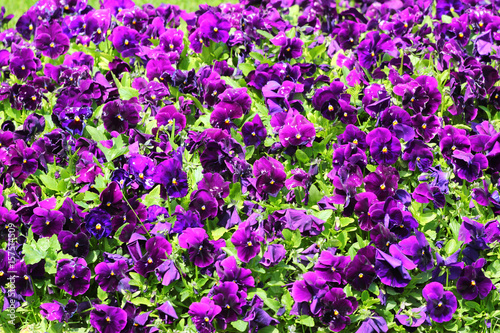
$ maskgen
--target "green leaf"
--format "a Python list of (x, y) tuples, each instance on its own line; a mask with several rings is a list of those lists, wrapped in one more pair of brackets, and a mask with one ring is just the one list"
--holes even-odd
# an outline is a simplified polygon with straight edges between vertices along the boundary
[(258, 28), (257, 32), (269, 40), (274, 38), (274, 36), (266, 31), (262, 30), (259, 30)]
[(45, 174), (43, 174), (39, 176), (39, 177), (43, 184), (48, 188), (55, 191), (59, 191), (59, 185), (57, 181), (52, 177)]
[(161, 188), (159, 187), (162, 185), (158, 185), (146, 195), (142, 202), (146, 207), (160, 203), (162, 200), (160, 193)]
[(106, 300), (108, 297), (107, 291), (106, 293), (99, 285), (97, 293), (98, 298), (102, 301)]
[(240, 65), (239, 63), (239, 68), (246, 77), (251, 71), (255, 70), (255, 67), (253, 65), (245, 63), (241, 63)]
[(242, 320), (237, 320), (239, 321), (231, 322), (231, 324), (232, 326), (239, 331), (242, 332), (246, 331), (246, 329), (248, 325), (248, 323)]
[(340, 219), (340, 223), (342, 227), (344, 227), (354, 222), (354, 219), (352, 218), (347, 217), (343, 217), (341, 218)]
[(122, 87), (118, 89), (120, 96), (121, 99), (124, 100), (128, 100), (135, 97), (139, 97), (139, 93), (138, 90), (135, 89), (130, 87)]
[(295, 155), (299, 161), (305, 164), (309, 162), (310, 160), (306, 153), (301, 150), (298, 149), (295, 154)]
[(433, 212), (426, 212), (422, 214), (421, 214), (418, 219), (421, 224), (424, 225), (434, 220), (437, 216), (437, 214)]
[(248, 161), (252, 156), (255, 150), (255, 148), (252, 144), (252, 146), (247, 146), (246, 148), (245, 159)]
[(23, 247), (23, 253), (25, 256), (24, 260), (26, 264), (31, 265), (29, 264), (34, 264), (40, 262), (46, 256), (46, 252), (44, 251), (40, 251), (36, 246), (36, 244), (33, 245), (29, 244), (24, 244)]
[(225, 233), (227, 230), (226, 228), (222, 227), (214, 230), (212, 230), (212, 236), (213, 240), (217, 240), (221, 238)]
[(297, 323), (301, 324), (308, 327), (314, 327), (315, 325), (314, 319), (310, 316), (302, 315), (297, 321)]

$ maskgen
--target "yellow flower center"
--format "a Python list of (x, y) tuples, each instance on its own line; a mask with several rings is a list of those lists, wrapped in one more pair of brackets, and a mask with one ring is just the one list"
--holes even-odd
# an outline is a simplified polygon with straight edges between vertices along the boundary
[(29, 280), (29, 278), (26, 274), (24, 277), (25, 280)]
[(230, 305), (226, 305), (226, 308), (229, 309), (231, 308)]
[(422, 123), (422, 128), (425, 129), (426, 129), (427, 125), (425, 122), (423, 125)]
[(97, 30), (98, 35), (99, 34), (103, 33), (102, 32), (102, 31), (99, 27)]
[(80, 122), (81, 118), (80, 120), (79, 116), (75, 116), (74, 120), (77, 122)]
[(122, 116), (121, 115), (117, 115), (117, 117), (120, 121), (122, 118)]
[(23, 64), (21, 68), (23, 70), (25, 70), (25, 66)]
[(363, 273), (361, 273), (357, 276), (360, 278), (363, 278), (364, 274), (363, 276)]
[(97, 229), (95, 230), (101, 230), (102, 227), (100, 223), (98, 223), (95, 228)]
[(206, 209), (205, 205), (204, 204), (201, 208), (202, 211), (205, 211)]
[(288, 52), (292, 51), (291, 50), (291, 48), (289, 47), (285, 50)]
[(114, 276), (115, 274), (112, 270), (110, 274), (112, 276)]
[(32, 99), (34, 101), (36, 101), (36, 96), (32, 96), (31, 100)]
[(75, 248), (78, 248), (79, 247), (79, 243), (77, 243), (79, 242), (75, 243)]
[(381, 184), (383, 185), (380, 185), (380, 189), (383, 190), (385, 190), (386, 187), (385, 184)]
[(442, 307), (443, 303), (441, 302), (439, 302), (438, 305), (438, 307)]
[(204, 318), (205, 322), (209, 322), (209, 318), (207, 317)]
[(135, 19), (133, 22), (132, 20), (132, 24), (136, 25), (135, 24), (137, 23)]
[(64, 7), (65, 10), (68, 10), (69, 8), (68, 4), (67, 6), (66, 4)]
[(272, 185), (276, 182), (273, 180), (271, 180), (270, 183)]
[(169, 48), (172, 49), (174, 48), (174, 45), (173, 44), (169, 44)]
[(479, 22), (479, 27), (483, 27), (484, 23), (483, 22)]
[(393, 126), (396, 126), (398, 123), (398, 121), (396, 120), (393, 121)]
[(356, 138), (355, 140), (354, 138), (353, 143), (357, 145), (358, 144), (358, 140)]
[(155, 100), (156, 98), (155, 94), (154, 96), (153, 94), (151, 97), (152, 100)]
[(33, 27), (34, 28), (32, 24), (30, 24), (29, 27), (30, 32), (32, 29), (33, 31)]
[(172, 184), (175, 185), (179, 184), (178, 183), (176, 179), (177, 178), (173, 178), (172, 180)]
[(375, 53), (373, 51), (371, 54), (372, 57), (375, 57)]
[(230, 121), (229, 118), (226, 118), (224, 122), (226, 123), (224, 124), (229, 124)]
[(461, 31), (458, 36), (460, 37), (458, 38), (463, 38), (464, 36), (464, 35)]
[(406, 22), (404, 25), (405, 28), (408, 28), (408, 24)]
[(107, 322), (110, 322), (111, 320), (109, 316), (107, 316), (106, 319)]
[(477, 285), (476, 284), (475, 280), (471, 280), (471, 285), (473, 286)]
[(149, 263), (147, 264), (152, 264), (153, 263), (152, 258), (148, 258), (147, 262)]
[(2, 271), (0, 271), (0, 276), (1, 278), (4, 274), (4, 272)]
[(297, 139), (300, 139), (301, 137), (300, 133), (299, 135), (298, 133), (296, 136)]
[(251, 247), (252, 246), (253, 246), (252, 242), (249, 241), (247, 244), (247, 246)]
[(344, 113), (344, 117), (347, 117), (348, 115), (345, 111)]
[(23, 159), (23, 164), (26, 164), (27, 162), (27, 160), (25, 159)]
[(251, 133), (252, 136), (256, 136), (256, 133), (254, 132)]
[(411, 102), (414, 102), (415, 100), (415, 98), (413, 96), (411, 99)]
[(416, 160), (419, 161), (422, 159), (419, 157), (418, 156)]
[(50, 223), (50, 221), (48, 219), (46, 222), (46, 225), (49, 225)]
[(388, 148), (387, 147), (383, 147), (382, 151), (383, 153), (387, 153), (388, 152)]
[(329, 105), (328, 108), (329, 111), (333, 111), (334, 107), (331, 105)]
[(213, 31), (217, 33), (218, 32), (218, 28), (216, 27), (214, 27)]
[(140, 179), (144, 179), (144, 174), (142, 173), (140, 173), (139, 176)]
[(124, 44), (127, 45), (129, 45), (129, 41), (127, 40), (125, 40)]
[(76, 277), (74, 274), (70, 277), (73, 279), (77, 278)]
[(52, 48), (56, 47), (54, 46), (56, 45), (52, 42), (48, 45)]
[(337, 316), (339, 315), (339, 312), (336, 310), (334, 310), (334, 315)]
[(335, 269), (337, 268), (333, 267), (331, 268), (332, 272), (335, 272), (337, 270)]
[(456, 150), (456, 146), (452, 146), (451, 150), (452, 148), (452, 151), (454, 151)]

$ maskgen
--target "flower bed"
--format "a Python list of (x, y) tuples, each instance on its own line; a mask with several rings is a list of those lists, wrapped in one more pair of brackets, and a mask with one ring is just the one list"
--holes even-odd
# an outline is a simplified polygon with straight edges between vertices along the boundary
[(1, 75), (0, 188), (0, 285), (3, 298), (0, 325), (5, 332), (223, 332), (374, 332), (433, 331), (473, 332), (498, 331), (499, 297), (495, 285), (500, 279), (500, 223), (495, 219), (500, 209), (499, 57), (500, 19), (496, 1), (360, 1), (242, 0), (240, 4), (202, 5), (192, 14), (170, 4), (137, 6), (130, 0), (105, 0), (95, 9), (84, 0), (41, 0), (18, 19), (0, 12), (0, 63)]

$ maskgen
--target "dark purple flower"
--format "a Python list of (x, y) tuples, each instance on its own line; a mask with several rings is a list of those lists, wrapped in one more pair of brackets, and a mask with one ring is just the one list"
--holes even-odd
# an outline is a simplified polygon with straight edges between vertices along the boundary
[(32, 229), (33, 233), (42, 237), (50, 237), (57, 234), (61, 232), (63, 228), (63, 224), (65, 220), (64, 215), (60, 212), (37, 207), (33, 211), (33, 215), (30, 220), (32, 225)]
[(118, 284), (120, 280), (126, 277), (126, 273), (128, 269), (128, 266), (125, 260), (118, 260), (113, 263), (102, 262), (98, 264), (95, 268), (95, 274), (96, 272), (95, 280), (104, 291), (109, 292), (114, 292), (117, 290)]
[(406, 147), (403, 154), (403, 160), (408, 161), (408, 167), (410, 171), (415, 171), (416, 167), (422, 172), (428, 172), (433, 163), (434, 158), (433, 154), (431, 150), (423, 141), (419, 140), (412, 140)]
[(119, 133), (123, 133), (127, 132), (129, 128), (136, 126), (140, 121), (139, 113), (142, 109), (136, 98), (133, 98), (127, 101), (119, 100), (110, 101), (104, 105), (102, 117), (104, 125), (108, 132), (115, 131)]
[(427, 183), (422, 183), (417, 186), (412, 194), (414, 200), (420, 203), (427, 203), (432, 202), (436, 208), (443, 208), (446, 204), (444, 193), (442, 193), (438, 186), (431, 186)]
[(375, 269), (382, 283), (389, 286), (397, 288), (406, 287), (411, 280), (411, 277), (407, 270), (404, 266), (402, 261), (394, 257), (379, 250), (377, 250), (375, 266)]
[(399, 244), (404, 254), (410, 257), (420, 270), (426, 271), (434, 267), (434, 261), (432, 256), (432, 252), (428, 242), (424, 234), (416, 230), (415, 236), (411, 236), (403, 240)]
[(475, 155), (458, 150), (454, 150), (451, 160), (455, 168), (455, 172), (457, 176), (461, 179), (467, 180), (469, 182), (473, 182), (477, 179), (482, 176), (483, 172), (481, 171), (488, 168), (488, 160), (483, 154), (479, 153)]
[(288, 38), (284, 32), (279, 32), (277, 36), (270, 40), (271, 43), (277, 46), (281, 46), (280, 51), (278, 56), (278, 60), (287, 60), (295, 58), (299, 58), (302, 54), (302, 49), (303, 41), (299, 38)]
[(255, 333), (262, 328), (272, 326), (279, 324), (279, 321), (271, 317), (266, 311), (262, 309), (263, 305), (262, 299), (256, 294), (248, 305), (249, 308), (243, 320), (249, 323), (249, 333)]
[(157, 165), (155, 169), (155, 173), (153, 179), (155, 182), (163, 185), (169, 197), (180, 198), (186, 196), (189, 189), (187, 178), (187, 174), (182, 169), (182, 164), (179, 160), (174, 158), (170, 158)]
[(87, 231), (91, 233), (97, 240), (103, 237), (108, 237), (111, 233), (112, 230), (111, 225), (111, 218), (110, 214), (103, 210), (99, 208), (94, 208), (86, 215), (84, 220)]
[(90, 283), (91, 272), (85, 260), (81, 258), (77, 258), (73, 259), (62, 259), (57, 262), (57, 271), (55, 277), (55, 285), (68, 293), (72, 296), (76, 296), (84, 294), (89, 289)]
[(67, 322), (77, 310), (77, 303), (73, 300), (69, 300), (66, 306), (56, 301), (48, 303), (44, 303), (40, 305), (40, 312), (44, 318), (50, 321), (56, 320), (60, 322)]
[(348, 265), (345, 270), (345, 277), (349, 284), (356, 290), (360, 291), (367, 290), (376, 277), (376, 272), (374, 267), (375, 261), (375, 255), (376, 251), (375, 247), (367, 246), (367, 247), (360, 249), (353, 259)]
[(283, 127), (279, 130), (279, 138), (281, 143), (285, 148), (291, 146), (300, 146), (311, 147), (316, 135), (316, 132), (313, 124), (310, 122), (303, 116), (299, 114), (293, 115), (290, 113), (288, 113)]
[(38, 156), (35, 150), (27, 147), (26, 143), (22, 140), (16, 140), (13, 145), (9, 148), (8, 155), (8, 159), (9, 171), (15, 179), (23, 174), (29, 175), (35, 173), (38, 167)]
[(224, 204), (224, 200), (229, 194), (229, 186), (230, 182), (226, 182), (222, 176), (217, 173), (212, 173), (208, 172), (203, 175), (203, 179), (198, 183), (198, 189), (202, 190), (206, 190), (210, 192), (213, 197), (218, 201), (218, 205), (221, 206)]
[(253, 169), (253, 173), (256, 178), (256, 187), (258, 192), (262, 195), (268, 194), (272, 196), (276, 196), (284, 185), (286, 178), (286, 174), (284, 170), (284, 166), (280, 162), (275, 159), (271, 157), (263, 157), (255, 161)]
[(334, 282), (340, 285), (346, 284), (345, 271), (346, 267), (351, 262), (350, 257), (346, 256), (336, 256), (333, 251), (326, 250), (322, 251), (314, 267), (314, 271), (316, 272), (318, 276), (322, 278), (328, 282)]
[(221, 307), (215, 304), (213, 300), (212, 300), (207, 297), (203, 297), (200, 302), (196, 302), (191, 304), (189, 308), (188, 314), (190, 315), (192, 320), (195, 325), (198, 332), (203, 333), (208, 333), (215, 332), (215, 329), (212, 323), (215, 318), (221, 311)]
[(75, 257), (85, 258), (88, 254), (90, 249), (90, 245), (89, 240), (86, 234), (82, 232), (75, 234), (74, 233), (64, 230), (58, 234), (58, 239), (60, 243), (63, 253), (69, 254)]
[(159, 317), (161, 318), (164, 323), (169, 324), (173, 324), (174, 320), (178, 319), (178, 316), (175, 310), (169, 301), (167, 301), (159, 307), (157, 308)]
[(172, 127), (175, 121), (175, 129), (174, 133), (177, 134), (181, 131), (186, 127), (186, 117), (181, 113), (172, 105), (167, 105), (158, 111), (157, 115), (155, 117), (158, 126), (165, 126), (166, 130), (170, 133), (172, 132)]
[(208, 190), (200, 189), (202, 190), (197, 190), (191, 193), (191, 201), (189, 205), (190, 210), (198, 212), (201, 220), (204, 220), (208, 218), (213, 218), (217, 216), (218, 210), (218, 202), (211, 194)]
[(197, 266), (202, 268), (211, 265), (214, 261), (214, 256), (215, 258), (217, 248), (223, 244), (216, 244), (215, 245), (213, 241), (209, 241), (208, 236), (205, 230), (201, 228), (186, 228), (183, 232), (178, 239), (180, 248), (188, 249), (190, 261), (194, 263)]
[(321, 301), (322, 299), (328, 291), (328, 287), (325, 280), (317, 275), (315, 272), (308, 272), (303, 275), (303, 280), (295, 281), (292, 287), (291, 294), (295, 302), (290, 314), (303, 315), (308, 315), (317, 316), (322, 309), (322, 305)]
[(286, 251), (283, 245), (281, 244), (273, 244), (269, 245), (260, 262), (263, 266), (267, 268), (272, 267), (276, 265), (284, 259), (286, 255)]
[(129, 28), (124, 26), (117, 26), (108, 38), (112, 42), (114, 47), (124, 58), (136, 56), (135, 55), (139, 52), (139, 48), (141, 40), (141, 35), (134, 29)]
[(426, 321), (427, 317), (424, 306), (419, 308), (414, 308), (401, 313), (398, 310), (398, 314), (394, 317), (397, 323), (405, 327), (409, 332), (416, 330), (420, 326)]
[(323, 323), (329, 325), (329, 329), (335, 332), (340, 332), (348, 325), (351, 323), (350, 315), (357, 309), (358, 303), (354, 297), (347, 297), (343, 290), (340, 288), (333, 288), (324, 295), (322, 302), (324, 309), (320, 319)]
[(457, 308), (457, 300), (454, 294), (450, 291), (444, 291), (443, 285), (437, 282), (431, 282), (423, 288), (422, 294), (427, 302), (427, 311), (431, 319), (439, 323), (450, 321)]
[(256, 114), (252, 121), (246, 122), (243, 126), (241, 131), (242, 133), (244, 142), (246, 146), (254, 145), (255, 146), (259, 146), (262, 141), (267, 137), (267, 131), (262, 122), (260, 118), (259, 114)]
[(433, 139), (438, 132), (441, 126), (440, 120), (436, 115), (432, 115), (425, 117), (420, 113), (419, 113), (411, 117), (412, 124), (414, 128), (416, 133), (423, 138), (424, 142), (428, 142)]
[(243, 262), (247, 263), (253, 258), (260, 252), (260, 246), (264, 239), (258, 231), (254, 231), (249, 223), (241, 223), (238, 229), (231, 238), (231, 241), (234, 245), (237, 251), (238, 257)]
[(464, 263), (458, 260), (461, 251), (460, 249), (446, 259), (444, 259), (440, 256), (438, 252), (436, 252), (436, 267), (432, 273), (432, 281), (438, 282), (445, 285), (447, 280), (453, 280), (457, 279), (460, 275), (464, 267)]
[[(237, 284), (233, 282), (223, 282), (213, 287), (213, 296), (212, 298), (215, 304), (221, 307), (221, 311), (217, 317), (219, 325), (221, 329), (227, 329), (227, 323), (233, 322), (238, 320), (238, 316), (242, 314), (242, 307), (247, 301), (243, 298), (246, 297), (246, 293), (239, 292), (239, 289)], [(240, 293), (242, 297), (240, 300)]]
[(393, 57), (397, 57), (398, 52), (393, 41), (389, 36), (385, 34), (381, 34), (377, 31), (371, 31), (366, 34), (364, 39), (359, 43), (357, 50), (358, 60), (362, 67), (368, 69), (377, 63), (378, 59), (381, 54), (386, 53)]
[(241, 268), (237, 265), (235, 257), (231, 256), (221, 261), (216, 263), (216, 270), (219, 277), (221, 281), (232, 281), (236, 283), (243, 289), (251, 288), (255, 287), (255, 282), (250, 269), (245, 268)]
[(127, 323), (127, 312), (120, 308), (106, 305), (102, 304), (96, 304), (93, 309), (90, 313), (90, 323), (98, 332), (103, 333), (112, 333), (121, 332), (125, 327)]
[(470, 265), (465, 267), (462, 271), (461, 275), (457, 282), (457, 290), (464, 299), (469, 300), (473, 300), (477, 298), (478, 295), (480, 299), (483, 299), (489, 294), (493, 287), (492, 281), (486, 277), (482, 269), (486, 263), (485, 258), (481, 258)]
[(208, 11), (202, 15), (198, 18), (198, 22), (200, 26), (200, 30), (202, 38), (207, 38), (217, 43), (224, 43), (228, 41), (229, 35), (229, 31), (231, 27), (230, 23), (226, 20), (220, 17), (219, 14), (216, 14), (210, 11)]
[(54, 59), (58, 58), (60, 55), (64, 54), (69, 50), (70, 42), (69, 38), (64, 34), (61, 27), (57, 22), (54, 22), (50, 25), (43, 25), (38, 27), (36, 31), (36, 35), (34, 41), (36, 48), (41, 51), (43, 55)]
[(364, 180), (365, 184), (365, 189), (367, 192), (371, 192), (376, 195), (378, 200), (384, 200), (389, 197), (393, 196), (398, 187), (399, 176), (399, 172), (394, 168), (389, 166), (379, 165), (375, 171), (367, 175)]
[(377, 163), (382, 164), (394, 164), (398, 159), (401, 152), (401, 145), (398, 139), (392, 135), (390, 131), (384, 128), (376, 128), (369, 133), (366, 138), (366, 141), (370, 148), (370, 153)]

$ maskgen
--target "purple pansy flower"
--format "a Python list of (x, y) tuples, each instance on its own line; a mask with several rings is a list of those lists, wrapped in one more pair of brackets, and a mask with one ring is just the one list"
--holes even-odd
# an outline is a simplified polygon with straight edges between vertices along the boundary
[(109, 333), (120, 332), (124, 329), (127, 324), (127, 315), (126, 311), (120, 308), (106, 305), (102, 304), (96, 304), (93, 309), (90, 313), (90, 323), (98, 332), (103, 333)]
[(73, 259), (62, 259), (57, 262), (57, 270), (55, 276), (55, 285), (68, 293), (72, 296), (76, 296), (84, 294), (89, 289), (91, 272), (85, 260), (81, 258), (77, 258)]
[(191, 304), (189, 308), (188, 314), (190, 315), (192, 320), (195, 325), (198, 332), (203, 333), (208, 333), (215, 332), (215, 329), (212, 323), (215, 318), (222, 310), (220, 306), (215, 304), (215, 302), (207, 297), (203, 297), (200, 302), (196, 302)]
[(457, 308), (457, 300), (454, 294), (450, 291), (445, 291), (442, 284), (437, 282), (431, 282), (423, 288), (422, 294), (427, 302), (427, 311), (431, 319), (439, 323), (450, 321)]

